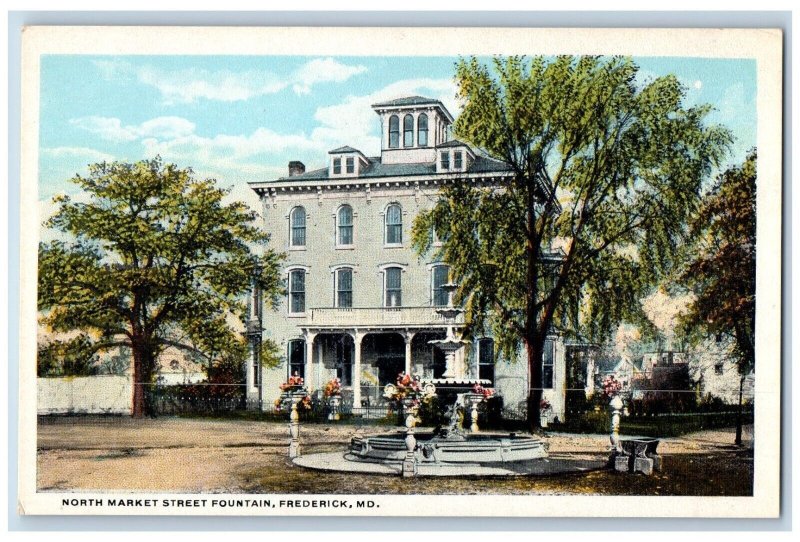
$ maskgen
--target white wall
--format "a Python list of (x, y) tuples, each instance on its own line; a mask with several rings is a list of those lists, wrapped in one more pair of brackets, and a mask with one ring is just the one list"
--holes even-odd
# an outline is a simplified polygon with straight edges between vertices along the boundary
[(132, 399), (132, 380), (130, 376), (107, 375), (109, 376), (37, 378), (37, 399), (38, 415), (48, 414), (82, 413), (89, 414), (130, 414)]

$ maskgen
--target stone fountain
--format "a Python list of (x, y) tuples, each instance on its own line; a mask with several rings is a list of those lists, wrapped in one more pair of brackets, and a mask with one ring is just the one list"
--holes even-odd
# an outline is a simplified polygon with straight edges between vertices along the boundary
[[(405, 427), (394, 433), (363, 437), (353, 437), (348, 450), (343, 453), (316, 454), (295, 459), (295, 464), (311, 468), (369, 473), (400, 474), (404, 476), (526, 475), (552, 472), (553, 464), (547, 462), (547, 445), (537, 437), (512, 433), (479, 433), (478, 420), (478, 405), (486, 399), (490, 381), (467, 377), (463, 365), (456, 364), (456, 355), (467, 343), (456, 334), (456, 318), (464, 310), (453, 305), (453, 295), (458, 286), (449, 282), (442, 287), (448, 292), (448, 305), (435, 310), (447, 321), (447, 332), (444, 339), (429, 341), (445, 353), (446, 367), (442, 378), (419, 381), (417, 386), (423, 395), (437, 395), (439, 399), (453, 402), (448, 410), (449, 422), (447, 426), (418, 432), (415, 427), (417, 420), (415, 407), (409, 402), (405, 407)], [(396, 388), (392, 383), (385, 387), (386, 397), (395, 397)], [(576, 470), (587, 470), (598, 466), (586, 464)], [(464, 421), (469, 417), (470, 427), (464, 427)]]

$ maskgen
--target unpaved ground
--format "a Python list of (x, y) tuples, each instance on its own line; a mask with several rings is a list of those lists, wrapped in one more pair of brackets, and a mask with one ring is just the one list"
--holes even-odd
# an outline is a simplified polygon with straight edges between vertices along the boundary
[[(312, 472), (293, 466), (286, 460), (287, 428), (285, 424), (254, 421), (163, 418), (141, 420), (87, 417), (45, 419), (38, 426), (37, 488), (41, 491), (82, 491), (115, 490), (186, 493), (487, 493), (570, 494), (574, 493), (692, 495), (752, 495), (752, 449), (733, 447), (733, 429), (698, 432), (684, 437), (662, 440), (658, 450), (664, 457), (665, 471), (651, 477), (622, 475), (606, 471), (577, 475), (515, 479), (417, 479), (412, 484), (395, 477)], [(301, 438), (304, 453), (342, 450), (354, 434), (386, 433), (387, 428), (308, 424), (302, 427)], [(607, 435), (547, 434), (551, 454), (602, 457), (608, 452)], [(749, 440), (752, 428), (748, 427), (744, 439)]]

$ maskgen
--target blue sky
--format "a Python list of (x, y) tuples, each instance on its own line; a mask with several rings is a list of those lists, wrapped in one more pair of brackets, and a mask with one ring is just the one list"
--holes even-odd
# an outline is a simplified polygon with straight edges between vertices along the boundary
[[(40, 118), (40, 197), (43, 214), (49, 214), (49, 201), (56, 193), (76, 193), (76, 188), (68, 180), (77, 173), (85, 173), (87, 164), (104, 160), (134, 161), (160, 154), (165, 160), (193, 168), (198, 175), (216, 177), (221, 185), (233, 188), (232, 196), (255, 205), (256, 201), (245, 182), (269, 180), (285, 175), (289, 160), (300, 160), (310, 168), (324, 167), (328, 150), (347, 144), (373, 156), (379, 153), (379, 121), (369, 105), (381, 100), (416, 94), (440, 99), (457, 116), (453, 75), (456, 58), (450, 57), (124, 56), (49, 55), (42, 58)], [(747, 149), (756, 145), (756, 66), (753, 60), (688, 58), (635, 58), (642, 79), (674, 73), (687, 88), (687, 104), (710, 103), (717, 108), (708, 121), (727, 125), (737, 138), (729, 163), (742, 162)]]

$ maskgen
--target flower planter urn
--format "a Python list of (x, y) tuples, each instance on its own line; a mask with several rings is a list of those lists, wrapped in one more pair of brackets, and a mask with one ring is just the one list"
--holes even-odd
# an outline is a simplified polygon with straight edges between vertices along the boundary
[(328, 418), (329, 420), (336, 421), (340, 420), (340, 414), (341, 396), (337, 395), (332, 396), (328, 397), (327, 401), (329, 409)]

